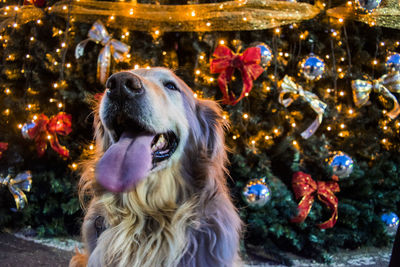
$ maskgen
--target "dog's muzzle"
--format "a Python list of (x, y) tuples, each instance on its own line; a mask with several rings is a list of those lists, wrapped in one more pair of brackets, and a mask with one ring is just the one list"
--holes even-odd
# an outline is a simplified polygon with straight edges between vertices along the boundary
[(111, 75), (106, 83), (106, 89), (107, 87), (106, 93), (109, 98), (114, 100), (119, 98), (124, 97), (132, 98), (141, 96), (144, 92), (144, 88), (142, 82), (140, 78), (134, 74), (130, 72), (121, 72)]

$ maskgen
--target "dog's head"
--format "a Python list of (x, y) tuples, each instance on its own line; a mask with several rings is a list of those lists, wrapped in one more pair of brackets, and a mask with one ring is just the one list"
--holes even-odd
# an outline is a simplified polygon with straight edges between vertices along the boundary
[(170, 70), (162, 68), (153, 68), (120, 72), (110, 76), (106, 84), (106, 91), (102, 98), (99, 109), (99, 118), (97, 122), (97, 133), (96, 140), (103, 155), (96, 167), (96, 178), (99, 183), (108, 190), (114, 192), (128, 191), (151, 174), (162, 170), (181, 160), (189, 154), (198, 156), (199, 160), (206, 158), (211, 161), (218, 157), (221, 161), (225, 160), (223, 133), (223, 122), (219, 106), (214, 101), (201, 100), (194, 98), (192, 90)]

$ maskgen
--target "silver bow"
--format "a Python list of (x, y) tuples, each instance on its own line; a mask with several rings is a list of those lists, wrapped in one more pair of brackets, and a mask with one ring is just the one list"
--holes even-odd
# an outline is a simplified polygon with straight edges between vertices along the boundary
[(85, 47), (89, 41), (93, 41), (97, 43), (100, 43), (104, 46), (100, 52), (98, 57), (97, 70), (97, 77), (101, 83), (105, 83), (109, 75), (110, 66), (111, 62), (111, 55), (118, 62), (124, 59), (130, 50), (130, 46), (123, 43), (115, 39), (112, 39), (112, 37), (107, 31), (104, 25), (100, 21), (96, 21), (91, 28), (88, 33), (89, 38), (85, 40), (80, 42), (76, 47), (75, 52), (75, 56), (77, 59), (83, 56)]
[(286, 75), (280, 84), (280, 88), (281, 88), (279, 96), (279, 103), (286, 107), (290, 106), (294, 99), (289, 97), (290, 98), (284, 98), (284, 95), (288, 93), (294, 94), (296, 98), (301, 97), (310, 104), (311, 108), (317, 113), (317, 118), (313, 122), (306, 130), (301, 133), (301, 136), (305, 139), (307, 139), (313, 135), (318, 128), (322, 122), (323, 116), (327, 105), (318, 98), (318, 96), (311, 92), (303, 90), (301, 86), (296, 84), (292, 79), (292, 78)]
[(391, 111), (390, 110), (387, 114), (391, 119), (395, 119), (400, 113), (400, 107), (398, 102), (395, 96), (390, 92), (400, 93), (400, 72), (392, 72), (384, 75), (380, 78), (371, 82), (372, 81), (360, 80), (356, 80), (352, 81), (353, 98), (354, 102), (357, 107), (361, 107), (368, 102), (370, 93), (373, 91), (376, 93), (388, 98), (392, 100), (394, 105)]
[(7, 186), (9, 190), (13, 196), (16, 204), (16, 210), (18, 210), (24, 208), (26, 203), (27, 203), (27, 199), (25, 194), (23, 191), (29, 192), (31, 188), (32, 183), (32, 179), (31, 172), (29, 171), (25, 171), (25, 172), (17, 174), (15, 178), (12, 178), (10, 174), (5, 177), (0, 176), (0, 185)]

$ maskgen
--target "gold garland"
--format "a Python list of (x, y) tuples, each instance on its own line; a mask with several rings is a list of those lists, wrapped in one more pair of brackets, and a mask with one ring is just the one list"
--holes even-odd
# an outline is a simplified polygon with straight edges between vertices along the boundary
[[(168, 5), (140, 4), (133, 2), (114, 2), (83, 0), (67, 0), (58, 2), (48, 9), (48, 13), (66, 17), (70, 15), (75, 21), (80, 22), (92, 23), (98, 19), (106, 21), (109, 27), (119, 27), (123, 25), (125, 29), (143, 31), (159, 31), (163, 32), (178, 31), (199, 32), (222, 31), (259, 30), (277, 27), (310, 19), (316, 16), (321, 11), (318, 7), (305, 3), (301, 3), (270, 0), (247, 0), (229, 1), (221, 3), (180, 5)], [(42, 12), (37, 11), (31, 6), (24, 6), (19, 10), (0, 17), (0, 19), (9, 18), (18, 14), (17, 19), (24, 23), (30, 20), (35, 20), (42, 16)], [(4, 8), (0, 10), (0, 14), (4, 14)], [(9, 7), (12, 11), (15, 7)]]
[(370, 14), (357, 14), (352, 7), (338, 7), (327, 10), (327, 15), (331, 17), (346, 19), (348, 18), (362, 22), (370, 25), (371, 26), (378, 26), (392, 28), (396, 29), (400, 29), (400, 8), (398, 0), (388, 0), (384, 6), (376, 9)]

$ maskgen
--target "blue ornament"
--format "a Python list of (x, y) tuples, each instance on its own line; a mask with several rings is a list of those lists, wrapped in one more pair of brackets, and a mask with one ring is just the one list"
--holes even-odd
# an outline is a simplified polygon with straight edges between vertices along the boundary
[(389, 55), (386, 62), (386, 68), (390, 71), (400, 71), (400, 54), (398, 53), (391, 53), (390, 57)]
[(329, 158), (329, 165), (331, 166), (333, 170), (333, 174), (339, 177), (340, 178), (345, 178), (349, 176), (352, 173), (353, 169), (353, 161), (350, 156), (340, 151), (332, 153), (335, 154)]
[(385, 223), (386, 226), (393, 227), (397, 227), (399, 224), (399, 218), (395, 213), (391, 212), (390, 213), (386, 213), (381, 216), (381, 220)]
[(362, 13), (371, 13), (380, 5), (381, 1), (382, 0), (355, 0), (356, 5), (356, 9)]
[(255, 47), (259, 47), (261, 51), (261, 61), (260, 65), (264, 68), (266, 68), (269, 66), (273, 56), (271, 50), (269, 46), (263, 43), (260, 43)]
[(304, 59), (300, 62), (301, 73), (303, 74), (306, 79), (311, 80), (317, 80), (321, 78), (324, 72), (325, 64), (322, 59), (312, 54), (310, 56)]
[(36, 125), (35, 121), (30, 123), (25, 123), (22, 128), (21, 130), (22, 134), (25, 139), (31, 139), (30, 135), (29, 134), (29, 130), (35, 127)]
[(271, 194), (270, 190), (265, 181), (265, 176), (264, 178), (254, 179), (250, 180), (243, 189), (242, 194), (242, 196), (244, 200), (250, 207), (255, 208), (260, 208), (264, 206), (270, 199), (271, 198)]

